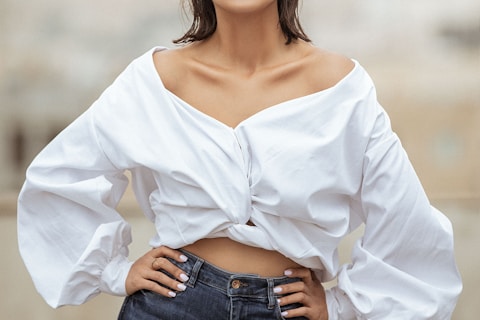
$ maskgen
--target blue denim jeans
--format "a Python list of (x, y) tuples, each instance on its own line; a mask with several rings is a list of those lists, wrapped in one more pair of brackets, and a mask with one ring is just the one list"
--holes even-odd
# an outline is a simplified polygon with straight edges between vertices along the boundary
[[(202, 259), (188, 252), (182, 251), (188, 258), (188, 262), (180, 263), (169, 260), (183, 270), (190, 277), (186, 283), (187, 289), (182, 292), (177, 292), (176, 298), (168, 298), (147, 290), (141, 290), (127, 297), (124, 302), (119, 315), (118, 320), (237, 320), (283, 319), (281, 312), (302, 306), (295, 304), (280, 307), (276, 301), (281, 295), (272, 292), (274, 287), (283, 284), (299, 281), (301, 279), (282, 277), (266, 278), (248, 274), (236, 274), (225, 271), (206, 262)], [(303, 317), (291, 318), (292, 319), (308, 319)]]

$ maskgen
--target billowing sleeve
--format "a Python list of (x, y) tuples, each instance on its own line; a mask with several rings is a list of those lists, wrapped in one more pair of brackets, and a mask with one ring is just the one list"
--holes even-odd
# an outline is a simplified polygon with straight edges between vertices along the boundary
[[(99, 108), (108, 108), (116, 91), (114, 87), (109, 89), (93, 106), (71, 124), (40, 152), (28, 169), (25, 182), (19, 196), (18, 207), (18, 237), (20, 253), (37, 289), (51, 307), (71, 304), (75, 305), (83, 303), (101, 292), (117, 295), (126, 295), (125, 282), (131, 263), (128, 259), (128, 246), (131, 241), (130, 226), (115, 210), (128, 184), (123, 168), (116, 166), (114, 161), (106, 155), (99, 141), (95, 115)], [(102, 124), (108, 129), (109, 123)]]
[(463, 288), (454, 257), (453, 236), (451, 222), (440, 212), (431, 206), (420, 182), (397, 136), (392, 132), (388, 116), (377, 102), (369, 106), (369, 114), (362, 120), (372, 124), (366, 137), (366, 149), (363, 161), (363, 176), (360, 190), (352, 205), (355, 216), (365, 224), (364, 234), (354, 245), (351, 264), (342, 266), (338, 275), (338, 285), (327, 291), (327, 297), (330, 319), (450, 319), (458, 297)]

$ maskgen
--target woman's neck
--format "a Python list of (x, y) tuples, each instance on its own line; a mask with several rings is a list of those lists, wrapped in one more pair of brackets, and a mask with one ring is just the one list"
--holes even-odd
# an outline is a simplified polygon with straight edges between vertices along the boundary
[(207, 40), (203, 44), (206, 50), (208, 47), (214, 55), (215, 62), (224, 67), (234, 69), (235, 71), (247, 74), (252, 74), (261, 69), (275, 63), (275, 58), (278, 57), (287, 50), (286, 39), (280, 27), (278, 13), (276, 3), (254, 13), (246, 13), (230, 12), (217, 8), (217, 28), (214, 34)]

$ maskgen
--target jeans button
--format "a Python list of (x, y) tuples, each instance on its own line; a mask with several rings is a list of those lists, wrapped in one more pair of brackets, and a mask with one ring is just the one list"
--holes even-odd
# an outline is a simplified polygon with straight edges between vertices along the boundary
[(231, 284), (232, 288), (236, 289), (240, 288), (241, 284), (242, 283), (238, 280), (233, 280)]

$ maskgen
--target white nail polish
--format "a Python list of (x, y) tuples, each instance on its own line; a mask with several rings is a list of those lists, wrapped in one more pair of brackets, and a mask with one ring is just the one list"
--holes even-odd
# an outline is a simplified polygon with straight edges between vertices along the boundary
[(186, 275), (182, 273), (181, 275), (180, 273), (180, 279), (184, 282), (188, 281), (189, 279), (190, 278)]
[(182, 255), (181, 254), (180, 259), (182, 262), (186, 262), (188, 259), (188, 257), (184, 255)]
[(282, 288), (280, 287), (276, 287), (273, 289), (274, 293), (280, 293), (282, 290)]
[(288, 315), (288, 313), (289, 312), (285, 311), (280, 314), (284, 317)]
[(169, 294), (168, 295), (173, 298), (174, 297), (176, 296), (176, 293), (171, 291), (167, 293)]
[(186, 286), (183, 284), (178, 284), (177, 287), (179, 290), (184, 291), (186, 290)]
[(284, 273), (285, 276), (289, 276), (292, 275), (292, 271), (290, 270), (285, 270)]

